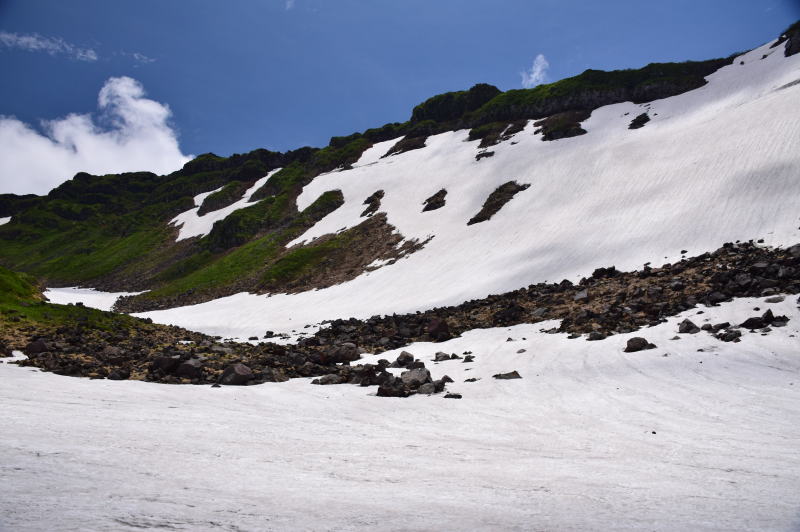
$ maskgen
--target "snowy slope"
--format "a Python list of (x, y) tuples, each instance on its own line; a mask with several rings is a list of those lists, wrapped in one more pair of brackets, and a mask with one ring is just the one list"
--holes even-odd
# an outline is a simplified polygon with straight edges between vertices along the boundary
[(12, 217), (0, 217), (0, 225), (6, 224), (6, 223), (10, 222)]
[[(525, 530), (631, 530), (668, 531), (797, 530), (800, 526), (800, 453), (800, 358), (797, 351), (800, 317), (794, 298), (769, 306), (762, 300), (742, 300), (675, 317), (667, 323), (640, 332), (659, 348), (625, 355), (621, 350), (630, 334), (590, 342), (537, 332), (544, 324), (473, 331), (447, 343), (412, 345), (406, 349), (428, 362), (435, 351), (476, 353), (473, 365), (456, 360), (428, 365), (436, 378), (447, 373), (457, 381), (448, 387), (465, 395), (462, 400), (417, 396), (407, 399), (372, 398), (375, 389), (348, 385), (310, 386), (307, 379), (249, 387), (177, 386), (70, 378), (0, 363), (0, 400), (5, 408), (0, 420), (0, 530), (138, 530), (145, 528), (180, 530)], [(791, 317), (789, 325), (764, 336), (745, 332), (741, 344), (722, 343), (702, 333), (671, 341), (679, 321), (688, 316), (697, 323), (742, 322), (756, 305)], [(524, 379), (498, 382), (490, 375), (517, 369)]]
[[(244, 293), (195, 306), (143, 314), (159, 322), (176, 324), (209, 333), (241, 338), (263, 334), (264, 330), (286, 331), (331, 318), (409, 312), (506, 291), (544, 280), (577, 279), (597, 267), (614, 264), (620, 269), (632, 269), (650, 261), (658, 264), (678, 259), (683, 248), (693, 254), (715, 249), (728, 240), (764, 238), (767, 245), (788, 245), (800, 242), (800, 213), (796, 200), (800, 191), (800, 84), (789, 85), (800, 78), (800, 55), (784, 58), (782, 47), (763, 46), (738, 58), (708, 78), (708, 85), (688, 93), (642, 105), (623, 103), (599, 108), (583, 125), (588, 135), (544, 143), (531, 124), (511, 140), (490, 148), (496, 155), (476, 162), (477, 142), (466, 142), (468, 131), (449, 132), (429, 138), (425, 148), (386, 158), (379, 158), (394, 142), (384, 142), (367, 151), (353, 169), (321, 175), (305, 188), (297, 203), (302, 210), (327, 190), (341, 189), (346, 203), (297, 239), (304, 241), (360, 223), (364, 199), (380, 188), (385, 191), (381, 209), (406, 238), (433, 239), (421, 250), (396, 263), (334, 287), (293, 295), (258, 296)], [(510, 180), (531, 184), (488, 222), (466, 225), (495, 187)], [(446, 207), (422, 214), (422, 201), (443, 187), (448, 190)], [(631, 119), (647, 109), (652, 120), (641, 130), (628, 130)], [(188, 229), (206, 216), (189, 223), (188, 214), (180, 235), (207, 233), (211, 225)]]
[(209, 233), (216, 221), (222, 220), (235, 211), (253, 205), (258, 202), (250, 202), (248, 198), (266, 183), (269, 177), (280, 170), (279, 168), (270, 172), (264, 177), (256, 181), (250, 188), (246, 190), (241, 199), (226, 207), (205, 214), (201, 216), (197, 214), (199, 209), (206, 197), (222, 189), (223, 187), (197, 195), (194, 199), (195, 207), (176, 216), (170, 223), (179, 228), (179, 234), (176, 241), (198, 236), (203, 236)]

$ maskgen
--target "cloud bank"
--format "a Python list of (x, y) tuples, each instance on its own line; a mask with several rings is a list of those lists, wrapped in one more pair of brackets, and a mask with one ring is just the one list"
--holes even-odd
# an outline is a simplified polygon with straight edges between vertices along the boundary
[(60, 38), (45, 37), (38, 34), (22, 34), (0, 31), (0, 45), (9, 48), (14, 48), (32, 52), (43, 52), (52, 56), (59, 55), (65, 55), (74, 59), (82, 61), (92, 62), (98, 60), (98, 55), (92, 48), (81, 48), (67, 42)]
[(546, 58), (543, 54), (538, 54), (535, 59), (530, 70), (521, 72), (522, 82), (522, 86), (525, 88), (532, 88), (547, 81), (547, 72), (550, 65)]
[(138, 81), (128, 77), (115, 77), (107, 80), (97, 98), (101, 126), (88, 114), (70, 114), (64, 118), (42, 122), (42, 134), (14, 117), (0, 116), (0, 193), (28, 193), (45, 194), (80, 171), (99, 174), (146, 170), (161, 174), (177, 170), (191, 158), (181, 152), (175, 132), (168, 123), (171, 113), (168, 106), (145, 97), (144, 89)]

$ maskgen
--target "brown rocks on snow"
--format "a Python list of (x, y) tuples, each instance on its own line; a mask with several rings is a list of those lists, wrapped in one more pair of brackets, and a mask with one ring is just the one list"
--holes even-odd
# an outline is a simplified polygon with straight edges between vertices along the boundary
[(444, 318), (433, 317), (427, 325), (427, 333), (431, 340), (439, 342), (448, 340), (452, 338), (448, 322)]
[(653, 349), (657, 347), (653, 344), (648, 342), (645, 338), (641, 337), (633, 337), (628, 340), (626, 345), (625, 352), (636, 352), (644, 350)]
[(742, 327), (748, 329), (759, 329), (771, 326), (775, 326), (779, 327), (787, 324), (789, 320), (789, 317), (783, 315), (779, 316), (775, 316), (771, 310), (767, 310), (762, 316), (749, 318), (739, 325)]

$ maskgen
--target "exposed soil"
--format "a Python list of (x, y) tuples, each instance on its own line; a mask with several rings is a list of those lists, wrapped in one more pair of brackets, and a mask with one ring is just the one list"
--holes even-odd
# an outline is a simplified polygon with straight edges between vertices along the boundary
[(441, 189), (433, 195), (426, 199), (423, 203), (424, 207), (423, 212), (435, 210), (445, 206), (446, 202), (445, 198), (447, 194), (447, 189)]
[(573, 137), (585, 134), (586, 132), (581, 126), (581, 122), (586, 120), (591, 116), (591, 111), (577, 110), (555, 114), (549, 117), (535, 122), (534, 126), (538, 128), (535, 133), (542, 133), (542, 141), (550, 141)]
[(368, 207), (361, 213), (360, 217), (365, 217), (372, 216), (379, 209), (381, 204), (381, 200), (384, 196), (384, 190), (378, 190), (367, 198), (366, 197), (365, 201), (362, 203)]
[(507, 203), (518, 193), (530, 187), (530, 184), (521, 185), (515, 181), (510, 181), (505, 183), (492, 192), (485, 201), (480, 211), (467, 222), (467, 225), (483, 222), (490, 219)]

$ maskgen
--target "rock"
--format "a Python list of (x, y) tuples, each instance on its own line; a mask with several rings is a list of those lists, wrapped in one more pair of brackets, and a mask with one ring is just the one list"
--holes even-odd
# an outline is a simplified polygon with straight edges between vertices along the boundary
[(41, 353), (50, 351), (50, 347), (43, 339), (37, 339), (27, 344), (23, 351), (27, 355), (33, 355)]
[(406, 351), (402, 351), (398, 356), (395, 362), (396, 365), (393, 367), (406, 367), (414, 362), (414, 356), (410, 353)]
[(250, 381), (253, 377), (253, 372), (249, 367), (241, 363), (237, 363), (225, 368), (220, 379), (220, 383), (224, 385), (243, 385)]
[[(602, 340), (606, 338), (606, 335), (601, 332), (597, 331), (593, 331), (588, 334), (587, 341), (597, 341)], [(520, 351), (524, 352), (524, 349)]]
[(587, 302), (589, 299), (588, 290), (581, 290), (574, 295), (573, 300), (580, 303)]
[(444, 397), (444, 398), (449, 399), (461, 399), (462, 397), (462, 395), (458, 393), (454, 393), (450, 392), (452, 393), (447, 393)]
[(435, 355), (434, 361), (437, 362), (448, 361), (452, 358), (449, 354), (442, 352), (436, 352)]
[(713, 326), (710, 324), (706, 323), (701, 326), (700, 329), (704, 331), (711, 331), (713, 330)]
[(447, 375), (444, 375), (440, 380), (445, 383), (451, 383), (455, 381)]
[(725, 329), (730, 327), (730, 323), (728, 322), (721, 322), (723, 323), (714, 324), (712, 327), (713, 331), (718, 331), (722, 329)]
[(403, 372), (400, 377), (403, 384), (408, 388), (415, 389), (424, 384), (432, 382), (430, 372), (424, 368), (416, 368)]
[(794, 258), (800, 258), (800, 244), (795, 244), (787, 249), (787, 252)]
[(470, 363), (474, 361), (474, 355), (466, 355), (464, 358), (463, 363)]
[(159, 370), (166, 374), (172, 374), (178, 367), (181, 363), (180, 355), (167, 356), (163, 355), (155, 358), (151, 363), (150, 367), (151, 371), (157, 371)]
[(682, 321), (679, 325), (679, 328), (678, 332), (682, 334), (697, 334), (700, 330), (692, 321), (687, 318)]
[(404, 387), (401, 380), (393, 377), (392, 379), (388, 380), (379, 386), (377, 393), (378, 397), (408, 397), (409, 393)]
[(427, 335), (434, 341), (439, 342), (448, 340), (452, 338), (450, 331), (448, 322), (444, 319), (438, 318), (432, 318), (427, 326)]
[(175, 371), (175, 375), (182, 378), (194, 379), (202, 377), (203, 373), (202, 360), (195, 358), (180, 363)]
[(493, 375), (493, 378), (500, 380), (520, 379), (522, 378), (516, 370), (506, 373), (502, 373)]
[(356, 344), (349, 342), (342, 343), (332, 346), (327, 349), (323, 358), (323, 364), (335, 364), (351, 362), (360, 359), (360, 353)]
[(779, 303), (784, 301), (784, 296), (773, 296), (765, 299), (765, 303)]
[(323, 385), (327, 385), (340, 384), (344, 382), (344, 379), (338, 374), (328, 374), (312, 381), (311, 384)]
[(435, 384), (433, 383), (425, 383), (420, 386), (417, 390), (418, 393), (423, 394), (431, 395), (435, 393), (436, 393)]
[(116, 368), (110, 372), (107, 378), (110, 380), (127, 380), (130, 376), (130, 370), (123, 368)]
[(645, 338), (641, 337), (633, 337), (628, 340), (626, 345), (625, 352), (636, 352), (644, 350), (653, 349), (657, 347), (653, 344), (648, 342)]
[(741, 331), (735, 329), (719, 332), (716, 336), (718, 339), (724, 342), (739, 342), (742, 335)]

